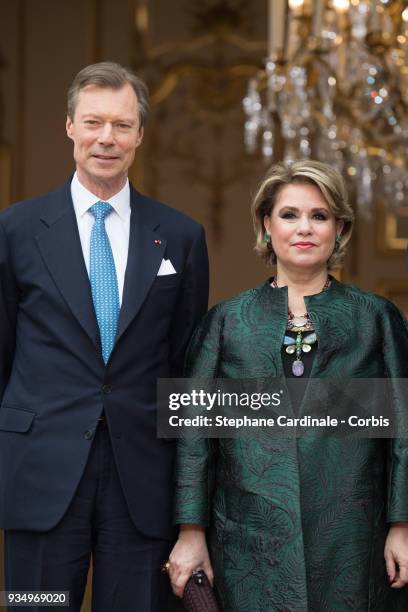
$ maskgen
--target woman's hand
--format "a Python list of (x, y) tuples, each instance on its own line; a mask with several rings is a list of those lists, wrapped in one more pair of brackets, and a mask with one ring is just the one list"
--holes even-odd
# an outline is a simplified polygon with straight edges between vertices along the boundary
[(391, 524), (386, 541), (384, 555), (390, 584), (392, 588), (400, 588), (404, 586), (408, 583), (408, 522), (400, 522)]
[(213, 584), (213, 573), (209, 557), (205, 536), (205, 528), (199, 525), (181, 525), (179, 537), (169, 557), (170, 565), (168, 570), (173, 592), (179, 597), (183, 597), (184, 588), (188, 580), (191, 576), (193, 570), (200, 568), (205, 572), (211, 584)]

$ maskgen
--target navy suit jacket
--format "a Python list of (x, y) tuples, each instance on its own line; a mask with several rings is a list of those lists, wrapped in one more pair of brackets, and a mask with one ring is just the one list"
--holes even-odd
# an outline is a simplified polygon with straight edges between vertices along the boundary
[[(59, 522), (68, 507), (85, 467), (99, 416), (104, 411), (108, 422), (115, 459), (132, 520), (138, 529), (152, 537), (172, 537), (172, 510), (174, 443), (156, 438), (156, 379), (181, 375), (185, 348), (194, 327), (206, 310), (208, 295), (208, 260), (203, 227), (184, 215), (131, 189), (131, 212), (129, 249), (123, 296), (115, 345), (106, 367), (102, 359), (99, 334), (71, 196), (70, 180), (60, 189), (47, 195), (15, 204), (0, 215), (0, 528), (47, 531)], [(163, 258), (170, 259), (178, 274), (156, 276)]]

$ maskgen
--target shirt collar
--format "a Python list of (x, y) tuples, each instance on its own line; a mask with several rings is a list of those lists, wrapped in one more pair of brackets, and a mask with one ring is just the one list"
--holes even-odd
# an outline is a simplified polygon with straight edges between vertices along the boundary
[[(99, 201), (100, 199), (82, 185), (79, 180), (76, 171), (71, 182), (71, 194), (76, 215), (83, 217), (92, 205)], [(123, 221), (128, 220), (130, 213), (130, 191), (129, 180), (127, 179), (123, 188), (109, 199), (108, 202)]]

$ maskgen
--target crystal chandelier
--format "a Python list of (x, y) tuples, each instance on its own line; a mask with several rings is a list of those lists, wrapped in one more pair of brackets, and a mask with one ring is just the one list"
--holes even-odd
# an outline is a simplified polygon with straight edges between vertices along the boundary
[(247, 94), (243, 101), (245, 115), (245, 144), (248, 152), (255, 152), (260, 145), (265, 161), (282, 158), (286, 161), (311, 157), (330, 163), (346, 177), (361, 214), (369, 216), (378, 197), (389, 207), (408, 206), (408, 7), (400, 0), (288, 0), (269, 0), (269, 54), (264, 69), (249, 81)]

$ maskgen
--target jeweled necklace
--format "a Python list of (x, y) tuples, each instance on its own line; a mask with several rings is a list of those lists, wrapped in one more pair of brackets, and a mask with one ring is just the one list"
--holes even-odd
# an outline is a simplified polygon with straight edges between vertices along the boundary
[[(302, 316), (295, 317), (289, 307), (288, 308), (287, 330), (297, 334), (296, 339), (290, 336), (284, 335), (283, 348), (287, 354), (295, 354), (295, 359), (292, 365), (292, 373), (297, 377), (303, 376), (304, 370), (304, 364), (302, 360), (302, 352), (306, 353), (310, 351), (317, 338), (312, 321), (311, 321), (307, 312)], [(322, 290), (323, 292), (330, 287), (331, 280), (328, 276)], [(272, 277), (271, 286), (278, 289), (278, 285), (275, 278)], [(305, 332), (311, 332), (303, 338), (301, 334)]]

